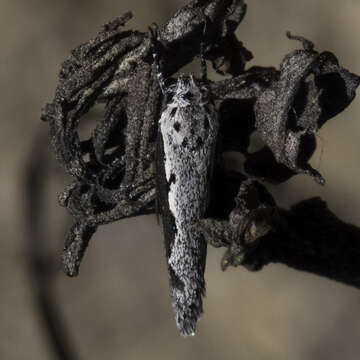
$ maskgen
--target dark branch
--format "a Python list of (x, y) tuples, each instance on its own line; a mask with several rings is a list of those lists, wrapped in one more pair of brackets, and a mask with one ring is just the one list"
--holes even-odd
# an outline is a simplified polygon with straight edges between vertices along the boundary
[[(235, 206), (226, 220), (205, 219), (200, 221), (198, 225), (208, 242), (215, 247), (223, 247), (227, 249), (221, 264), (224, 271), (229, 266), (243, 266), (252, 271), (257, 271), (271, 263), (281, 263), (298, 270), (310, 272), (319, 275), (356, 287), (360, 287), (360, 228), (342, 221), (335, 216), (328, 208), (325, 202), (318, 198), (309, 199), (298, 203), (288, 210), (278, 208), (271, 196), (262, 185), (254, 181), (245, 180), (241, 177), (236, 180), (226, 180), (227, 191), (218, 195), (216, 207), (223, 201), (222, 210), (233, 206), (234, 190), (239, 189), (238, 193), (235, 197)], [(214, 211), (213, 215), (224, 218), (224, 214)]]
[(281, 223), (274, 229), (274, 233), (263, 239), (265, 246), (260, 249), (261, 253), (251, 255), (257, 257), (267, 257), (266, 263), (277, 262), (282, 263), (298, 270), (314, 273), (356, 287), (360, 287), (360, 268), (359, 264), (360, 254), (360, 228), (342, 221), (335, 216), (328, 208), (325, 202), (318, 198), (314, 198), (300, 202), (293, 206), (290, 211), (281, 211)]

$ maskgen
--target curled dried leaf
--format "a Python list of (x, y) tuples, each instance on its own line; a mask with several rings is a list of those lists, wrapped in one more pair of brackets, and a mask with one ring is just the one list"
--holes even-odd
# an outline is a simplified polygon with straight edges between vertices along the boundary
[[(277, 162), (284, 165), (295, 173), (304, 173), (310, 175), (320, 184), (324, 184), (324, 178), (307, 163), (309, 156), (309, 148), (314, 149), (309, 140), (326, 121), (349, 105), (355, 96), (355, 91), (359, 83), (360, 78), (339, 66), (336, 57), (328, 52), (320, 54), (313, 50), (313, 43), (301, 37), (293, 37), (289, 33), (287, 37), (302, 41), (304, 50), (296, 50), (287, 55), (281, 63), (279, 80), (275, 81), (260, 95), (255, 104), (255, 113), (256, 119), (255, 126), (262, 138), (272, 152)], [(248, 164), (248, 168), (254, 169), (253, 173), (259, 173), (263, 172), (259, 166), (259, 170)]]

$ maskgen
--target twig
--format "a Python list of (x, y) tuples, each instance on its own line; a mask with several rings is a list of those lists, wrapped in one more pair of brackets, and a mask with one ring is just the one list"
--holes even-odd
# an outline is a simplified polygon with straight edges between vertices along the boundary
[(328, 208), (325, 202), (319, 198), (313, 198), (303, 201), (293, 206), (290, 211), (281, 211), (282, 220), (272, 233), (261, 241), (261, 245), (252, 255), (265, 263), (282, 263), (298, 270), (310, 272), (350, 285), (360, 288), (360, 268), (359, 264), (360, 254), (360, 228), (342, 221), (335, 216)]
[[(233, 176), (226, 179), (222, 178), (222, 190), (218, 192), (214, 199), (212, 216), (219, 217), (200, 220), (197, 226), (202, 230), (206, 240), (213, 246), (227, 248), (221, 264), (224, 271), (228, 266), (243, 266), (251, 271), (258, 271), (270, 263), (281, 263), (298, 270), (310, 272), (319, 275), (356, 287), (360, 287), (360, 228), (342, 221), (331, 212), (324, 201), (317, 197), (302, 201), (286, 210), (277, 207), (274, 200), (263, 185), (255, 181)], [(232, 209), (227, 217), (223, 212)], [(220, 207), (222, 212), (216, 211)]]

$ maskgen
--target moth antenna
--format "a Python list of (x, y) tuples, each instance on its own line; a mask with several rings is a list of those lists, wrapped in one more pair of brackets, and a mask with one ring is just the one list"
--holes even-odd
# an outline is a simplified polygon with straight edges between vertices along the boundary
[(321, 144), (320, 147), (320, 153), (319, 157), (318, 164), (317, 168), (320, 170), (321, 165), (324, 153), (324, 149), (326, 142), (320, 135), (316, 133), (315, 135), (317, 139), (319, 139)]
[(158, 51), (159, 47), (158, 32), (158, 28), (157, 24), (154, 23), (149, 29), (150, 38), (151, 42), (151, 46), (152, 54), (154, 62), (156, 68), (157, 76), (160, 88), (163, 94), (165, 94), (165, 79), (162, 72), (159, 59)]
[(200, 46), (200, 50), (201, 68), (201, 76), (202, 80), (207, 80), (207, 68), (206, 61), (204, 55), (204, 43), (202, 42)]
[[(203, 40), (200, 45), (200, 51), (201, 69), (201, 76), (202, 80), (207, 80), (207, 67), (205, 57), (204, 55), (205, 51), (204, 38)], [(205, 37), (206, 32), (207, 28), (207, 21), (205, 21), (203, 31), (203, 37)]]

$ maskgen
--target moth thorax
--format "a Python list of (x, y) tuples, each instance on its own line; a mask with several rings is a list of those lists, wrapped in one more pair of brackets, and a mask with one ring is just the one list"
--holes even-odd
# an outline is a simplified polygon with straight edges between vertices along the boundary
[(182, 106), (188, 106), (194, 104), (202, 104), (206, 97), (206, 88), (197, 83), (197, 80), (191, 75), (181, 75), (174, 86), (173, 101)]

